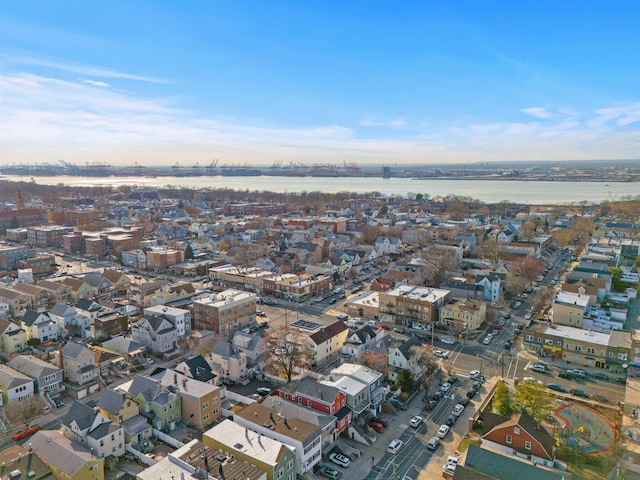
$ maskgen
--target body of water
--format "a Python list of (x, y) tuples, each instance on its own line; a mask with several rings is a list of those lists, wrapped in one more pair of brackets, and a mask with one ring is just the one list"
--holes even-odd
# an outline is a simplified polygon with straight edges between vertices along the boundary
[(339, 192), (353, 192), (360, 193), (377, 191), (383, 194), (405, 196), (409, 193), (421, 193), (433, 197), (437, 196), (456, 195), (474, 198), (487, 203), (496, 203), (502, 201), (532, 204), (561, 204), (582, 202), (598, 203), (608, 199), (640, 195), (640, 183), (566, 182), (479, 180), (422, 180), (407, 178), (349, 177), (276, 177), (266, 176), (244, 177), (147, 177), (88, 177), (62, 176), (46, 177), (6, 176), (2, 179), (18, 181), (34, 181), (39, 184), (50, 185), (63, 184), (73, 186), (112, 186), (129, 185), (143, 187), (184, 187), (197, 189), (204, 188), (226, 188), (238, 190), (286, 192), (319, 191), (332, 193)]

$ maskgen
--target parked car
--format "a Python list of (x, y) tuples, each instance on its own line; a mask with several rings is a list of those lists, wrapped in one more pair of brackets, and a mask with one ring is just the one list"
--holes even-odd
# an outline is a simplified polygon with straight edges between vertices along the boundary
[(460, 416), (464, 409), (464, 406), (460, 404), (456, 404), (454, 407), (452, 414), (457, 417)]
[(531, 370), (540, 373), (546, 373), (546, 368), (544, 365), (540, 364), (533, 364), (535, 365), (531, 366)]
[(465, 397), (464, 397), (459, 400), (459, 402), (460, 404), (466, 407), (469, 404), (470, 400), (469, 398)]
[(328, 458), (331, 462), (344, 468), (348, 467), (350, 464), (350, 459), (344, 455), (336, 453), (331, 453)]
[(256, 393), (262, 396), (266, 396), (270, 394), (271, 393), (271, 389), (267, 387), (260, 387), (256, 389)]
[(414, 416), (410, 421), (410, 426), (414, 428), (418, 428), (422, 423), (423, 422), (423, 418), (420, 416)]
[(154, 364), (154, 360), (152, 358), (148, 357), (146, 358), (145, 359), (145, 363), (148, 365), (152, 365)]
[(376, 432), (378, 433), (382, 433), (384, 429), (383, 425), (379, 423), (374, 421), (371, 421), (366, 424)]
[(456, 419), (456, 417), (452, 414), (448, 416), (445, 422), (447, 426), (451, 426), (455, 423)]
[(443, 465), (442, 469), (444, 473), (455, 475), (456, 465), (451, 463), (446, 463), (448, 464)]
[(454, 339), (448, 338), (442, 338), (440, 341), (443, 343), (453, 345), (456, 343)]
[(57, 408), (60, 408), (64, 406), (64, 402), (59, 398), (54, 398), (53, 400)]
[(444, 439), (449, 431), (450, 427), (448, 425), (444, 425), (444, 424), (440, 426), (436, 434), (436, 435), (442, 439)]
[(449, 357), (447, 353), (441, 350), (435, 350), (434, 353), (435, 356), (441, 358), (448, 359)]
[(578, 396), (584, 398), (589, 398), (590, 396), (588, 393), (583, 390), (579, 388), (572, 388), (574, 389), (570, 389), (569, 392), (570, 393), (575, 396)]
[(330, 480), (339, 480), (342, 475), (342, 473), (328, 466), (321, 463), (319, 463), (314, 466), (314, 470), (317, 474)]
[(469, 399), (473, 399), (477, 393), (477, 391), (475, 388), (471, 388), (471, 389), (467, 391), (466, 395)]
[(591, 377), (606, 381), (610, 380), (609, 379), (609, 377), (606, 373), (602, 372), (594, 372), (590, 373), (590, 375)]
[(440, 390), (439, 390), (434, 393), (433, 398), (436, 402), (437, 401), (441, 400), (444, 396), (444, 392), (443, 392)]
[(394, 398), (392, 398), (390, 402), (394, 407), (404, 411), (405, 410), (407, 410), (407, 406), (406, 403), (403, 402)]
[(588, 376), (588, 372), (585, 370), (581, 368), (576, 368), (572, 369), (574, 373), (575, 374), (580, 378), (585, 378)]
[(566, 389), (565, 388), (558, 384), (552, 383), (547, 384), (547, 386), (549, 389), (560, 392), (566, 393)]
[(480, 371), (478, 370), (473, 370), (469, 372), (469, 378), (473, 380), (474, 380), (480, 377)]
[(558, 377), (560, 378), (569, 379), (573, 379), (575, 378), (574, 373), (569, 370), (565, 370), (567, 371), (562, 371), (558, 372)]
[(266, 317), (266, 312), (263, 310), (258, 310), (257, 312), (256, 310), (256, 315), (262, 317)]
[(446, 382), (440, 386), (440, 390), (445, 393), (446, 393), (450, 390), (452, 386), (450, 383)]
[(439, 438), (435, 437), (431, 437), (427, 444), (427, 447), (428, 449), (433, 451), (434, 450), (439, 446), (440, 442)]
[(372, 421), (380, 424), (384, 427), (387, 428), (389, 425), (389, 423), (385, 420), (379, 417), (375, 417), (377, 418), (373, 418)]
[(454, 384), (458, 382), (459, 380), (459, 378), (457, 376), (453, 375), (448, 378), (447, 383)]

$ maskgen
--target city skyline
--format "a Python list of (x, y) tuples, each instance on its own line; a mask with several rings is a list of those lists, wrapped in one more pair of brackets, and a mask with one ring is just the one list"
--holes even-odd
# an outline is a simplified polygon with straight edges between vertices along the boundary
[(639, 44), (640, 5), (632, 1), (609, 4), (590, 2), (520, 2), (513, 4), (462, 2), (443, 4), (368, 2), (366, 8), (354, 2), (299, 3), (295, 2), (191, 2), (184, 5), (143, 1), (98, 3), (4, 2), (0, 18), (0, 162), (106, 161), (115, 165), (142, 164), (207, 163), (216, 157), (223, 163), (269, 164), (275, 161), (388, 163), (458, 163), (538, 160), (636, 159), (640, 157)]

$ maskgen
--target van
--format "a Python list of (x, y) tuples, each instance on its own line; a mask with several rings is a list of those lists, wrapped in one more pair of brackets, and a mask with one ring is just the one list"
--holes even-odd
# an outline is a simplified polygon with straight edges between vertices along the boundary
[(339, 320), (345, 321), (348, 320), (349, 316), (346, 314), (339, 314), (335, 317)]
[(437, 437), (433, 436), (435, 437), (431, 437), (427, 444), (427, 448), (432, 451), (436, 449), (440, 443), (440, 441)]
[(454, 456), (448, 456), (447, 459), (447, 463), (449, 464), (453, 464), (457, 465), (459, 461), (459, 458)]
[(357, 322), (353, 320), (348, 320), (344, 322), (347, 327), (351, 328), (355, 328), (358, 326), (358, 322)]
[(256, 389), (256, 393), (260, 395), (265, 396), (269, 395), (271, 393), (271, 389), (267, 387), (260, 387)]

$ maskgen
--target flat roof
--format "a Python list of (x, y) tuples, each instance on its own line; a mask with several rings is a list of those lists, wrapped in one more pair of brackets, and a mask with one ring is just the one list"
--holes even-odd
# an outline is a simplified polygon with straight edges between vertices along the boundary
[(562, 290), (557, 293), (555, 300), (555, 303), (558, 303), (568, 305), (573, 305), (585, 308), (588, 305), (590, 297), (589, 295), (582, 295)]
[(267, 437), (225, 418), (224, 421), (208, 430), (203, 435), (213, 440), (221, 443), (231, 449), (241, 452), (266, 464), (273, 466), (278, 464), (281, 454), (284, 448), (288, 448), (285, 444), (277, 440)]
[(543, 332), (546, 334), (552, 336), (561, 337), (567, 339), (592, 343), (605, 346), (609, 345), (610, 334), (603, 333), (562, 325), (556, 325), (552, 327), (550, 326)]
[(423, 299), (432, 301), (444, 298), (451, 291), (435, 288), (410, 285), (401, 285), (393, 289), (385, 292), (384, 295), (395, 296), (405, 296), (412, 299)]

